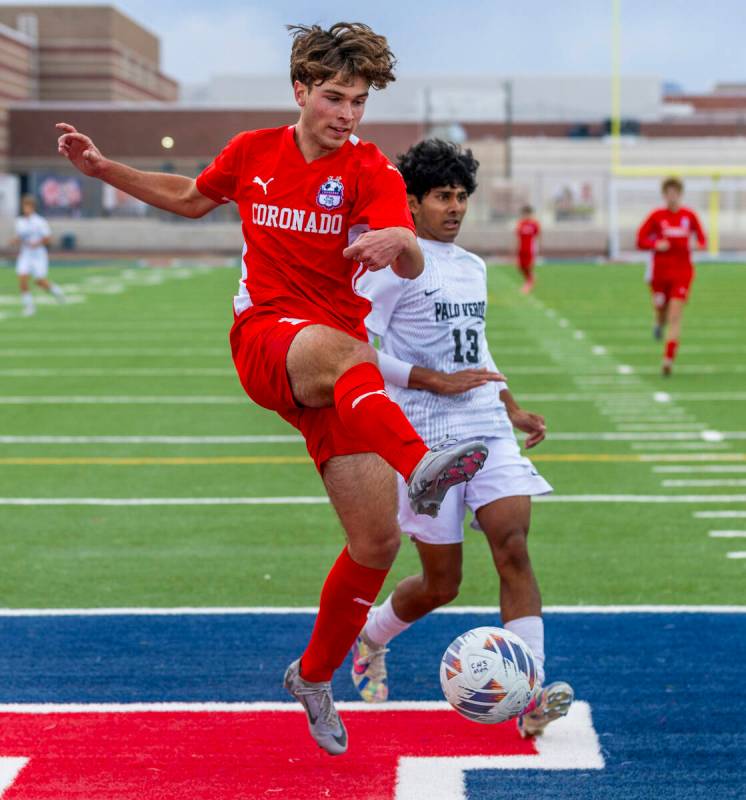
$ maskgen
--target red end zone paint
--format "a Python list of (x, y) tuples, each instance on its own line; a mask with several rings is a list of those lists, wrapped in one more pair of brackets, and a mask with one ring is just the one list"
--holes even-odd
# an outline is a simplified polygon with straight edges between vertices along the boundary
[(396, 772), (399, 756), (428, 757), (538, 755), (532, 741), (520, 739), (513, 721), (496, 726), (476, 725), (449, 711), (345, 711), (343, 715), (351, 740), (348, 754), (332, 758), (319, 749), (308, 735), (305, 716), (301, 711), (263, 712), (171, 712), (0, 714), (0, 757), (25, 757), (31, 759), (4, 795), (1, 800), (206, 800), (315, 800), (319, 799), (394, 800)]

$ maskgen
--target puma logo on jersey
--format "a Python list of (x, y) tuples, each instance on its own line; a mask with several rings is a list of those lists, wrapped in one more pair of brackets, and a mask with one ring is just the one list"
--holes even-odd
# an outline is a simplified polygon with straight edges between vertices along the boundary
[(292, 325), (298, 325), (309, 321), (305, 319), (295, 318), (283, 317), (278, 320), (279, 324), (284, 322), (288, 323)]
[(269, 185), (274, 179), (274, 177), (269, 178), (265, 183), (259, 176), (254, 176), (253, 183), (260, 185), (262, 188), (266, 197), (267, 193), (267, 189)]
[(358, 397), (352, 402), (351, 407), (353, 409), (363, 400), (368, 397), (374, 395), (381, 395), (388, 398), (388, 396), (385, 390), (379, 390), (375, 391), (369, 392), (363, 394)]

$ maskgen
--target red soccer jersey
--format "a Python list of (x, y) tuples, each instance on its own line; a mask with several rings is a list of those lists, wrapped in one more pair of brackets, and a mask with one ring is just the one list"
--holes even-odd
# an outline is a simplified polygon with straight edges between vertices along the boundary
[[(640, 249), (654, 251), (653, 262), (654, 269), (681, 269), (686, 270), (691, 268), (691, 260), (690, 253), (691, 237), (695, 235), (700, 246), (704, 246), (706, 242), (705, 234), (697, 215), (690, 209), (681, 206), (676, 212), (663, 208), (654, 210), (643, 223), (638, 232), (637, 243)], [(655, 251), (655, 243), (661, 240), (666, 240), (670, 246), (666, 251)]]
[(294, 126), (244, 132), (234, 138), (196, 180), (199, 191), (219, 204), (233, 200), (238, 204), (244, 239), (243, 268), (239, 294), (233, 302), (237, 314), (254, 304), (274, 309), (294, 318), (313, 319), (367, 339), (363, 320), (370, 311), (370, 302), (355, 292), (355, 282), (364, 269), (360, 264), (343, 257), (342, 252), (362, 231), (390, 227), (414, 228), (401, 175), (376, 146), (353, 137), (335, 152), (307, 163), (295, 141)]
[(535, 249), (535, 242), (536, 238), (541, 232), (539, 223), (536, 220), (529, 218), (519, 220), (515, 232), (519, 242), (519, 251), (523, 253), (533, 253)]

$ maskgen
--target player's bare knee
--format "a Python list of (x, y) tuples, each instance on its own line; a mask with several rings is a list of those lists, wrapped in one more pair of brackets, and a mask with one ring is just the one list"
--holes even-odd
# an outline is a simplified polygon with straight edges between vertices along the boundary
[(390, 530), (376, 531), (365, 537), (358, 537), (350, 543), (350, 553), (353, 559), (359, 563), (370, 566), (375, 565), (379, 568), (386, 568), (392, 564), (397, 556), (401, 541), (401, 536), (397, 527)]
[(460, 585), (460, 577), (457, 579), (448, 579), (439, 581), (435, 583), (426, 584), (427, 597), (432, 608), (437, 608), (447, 605), (452, 602), (458, 597)]
[(516, 526), (505, 535), (498, 544), (492, 546), (495, 564), (500, 575), (525, 571), (530, 568), (530, 561), (527, 543), (527, 530), (522, 526)]
[(338, 373), (337, 377), (339, 377), (353, 367), (363, 363), (371, 363), (377, 366), (377, 358), (375, 349), (366, 342), (355, 340), (351, 340), (338, 362)]

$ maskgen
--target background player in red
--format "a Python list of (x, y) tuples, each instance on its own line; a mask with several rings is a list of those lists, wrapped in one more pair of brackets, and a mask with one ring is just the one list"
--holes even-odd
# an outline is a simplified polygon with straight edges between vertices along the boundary
[(521, 217), (516, 226), (515, 232), (517, 239), (517, 252), (518, 266), (525, 279), (522, 289), (523, 293), (531, 293), (535, 282), (534, 273), (534, 267), (537, 250), (537, 245), (541, 232), (539, 222), (533, 217), (533, 208), (529, 205), (524, 205), (521, 210)]
[(697, 245), (702, 249), (706, 244), (705, 233), (697, 216), (691, 209), (681, 206), (684, 185), (679, 179), (671, 177), (664, 181), (661, 188), (666, 207), (654, 210), (643, 223), (638, 232), (638, 248), (653, 251), (650, 280), (655, 316), (654, 337), (660, 340), (667, 325), (667, 334), (662, 367), (662, 373), (665, 377), (670, 375), (678, 347), (683, 311), (694, 275), (690, 252), (692, 236), (696, 237)]
[(393, 80), (394, 59), (385, 39), (361, 23), (339, 23), (329, 28), (292, 26), (291, 78), (301, 117), (295, 126), (239, 133), (196, 179), (169, 174), (145, 173), (105, 158), (89, 138), (62, 122), (58, 148), (82, 173), (101, 179), (150, 204), (187, 217), (200, 217), (229, 200), (238, 204), (245, 241), (242, 278), (234, 302), (235, 321), (230, 335), (233, 357), (242, 385), (255, 402), (280, 414), (302, 432), (347, 536), (347, 543), (324, 583), (317, 620), (307, 650), (286, 671), (285, 686), (306, 708), (310, 732), (321, 747), (333, 754), (346, 752), (348, 735), (333, 705), (330, 681), (361, 629), (399, 548), (395, 469), (407, 480), (413, 510), (435, 516), (447, 489), (470, 478), (480, 468), (488, 451), (479, 441), (430, 451), (396, 404), (389, 398), (363, 323), (371, 303), (355, 291), (356, 279), (367, 270), (391, 268), (402, 278), (413, 279), (423, 271), (423, 257), (416, 240), (402, 176), (375, 146), (355, 137), (370, 87), (381, 89)]

